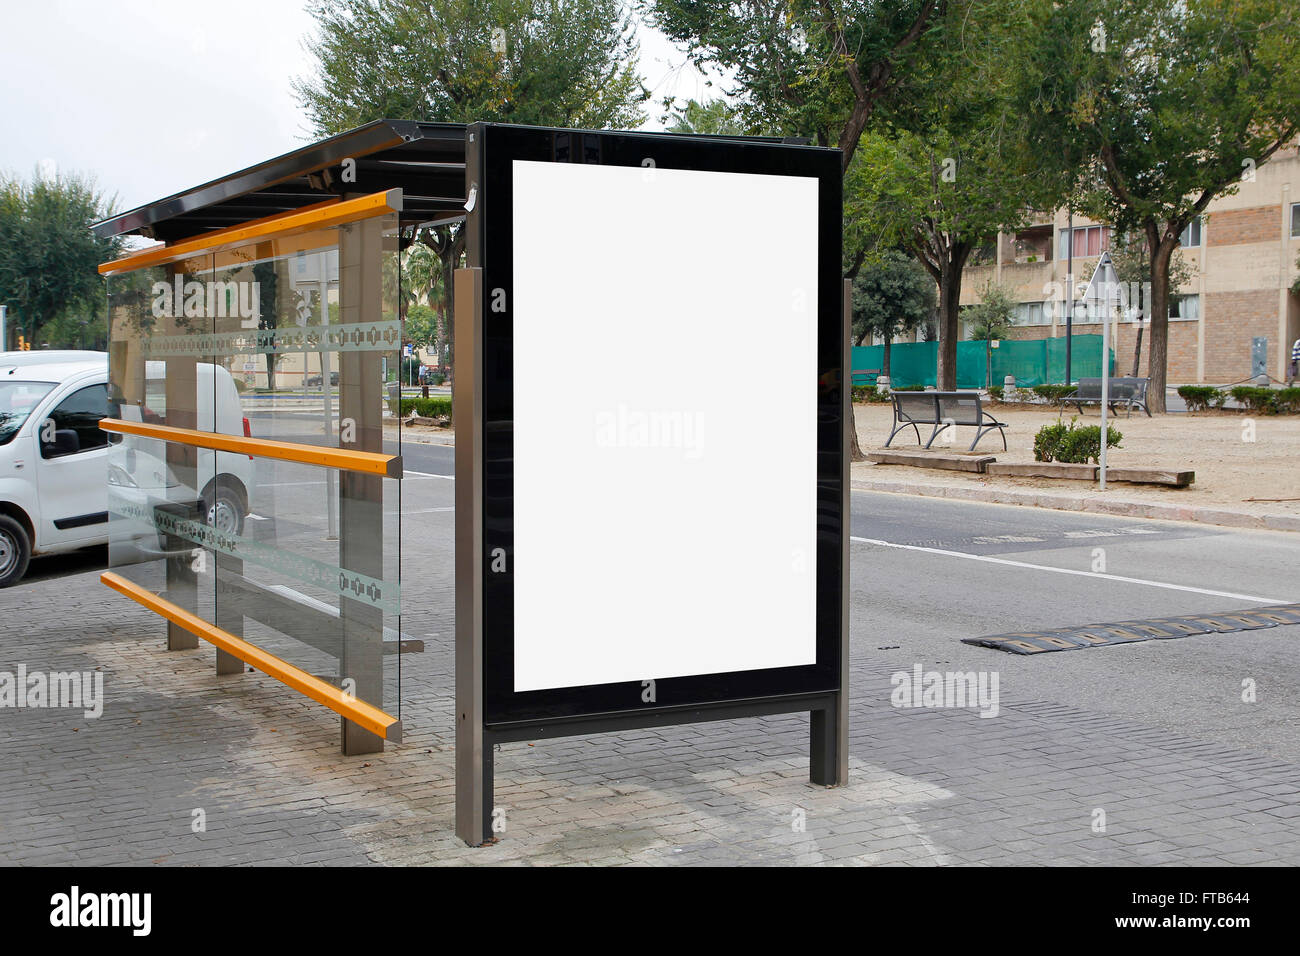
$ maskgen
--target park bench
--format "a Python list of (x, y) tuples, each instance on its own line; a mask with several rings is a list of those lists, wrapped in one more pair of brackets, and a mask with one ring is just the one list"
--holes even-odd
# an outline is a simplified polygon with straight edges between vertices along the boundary
[(882, 369), (854, 369), (851, 373), (851, 385), (857, 386), (875, 385)]
[[(1117, 406), (1127, 407), (1127, 417), (1131, 417), (1133, 408), (1140, 408), (1151, 418), (1147, 403), (1148, 378), (1122, 377), (1113, 377), (1109, 381), (1108, 407), (1113, 414)], [(1101, 378), (1080, 378), (1076, 391), (1062, 399), (1062, 404), (1075, 404), (1081, 412), (1083, 404), (1101, 404)]]
[(998, 422), (985, 410), (979, 393), (974, 391), (894, 391), (892, 397), (895, 426), (884, 447), (888, 447), (896, 434), (907, 427), (914, 427), (919, 445), (921, 441), (918, 425), (926, 424), (934, 426), (930, 436), (924, 447), (929, 449), (938, 434), (948, 427), (958, 425), (969, 425), (978, 428), (969, 450), (973, 451), (983, 435), (996, 429), (1002, 437), (1006, 451), (1005, 423)]

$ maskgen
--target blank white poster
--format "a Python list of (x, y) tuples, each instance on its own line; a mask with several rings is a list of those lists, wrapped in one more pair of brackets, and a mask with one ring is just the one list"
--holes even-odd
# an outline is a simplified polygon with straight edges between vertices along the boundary
[[(513, 226), (514, 434), (514, 687), (520, 691), (812, 664), (816, 662), (817, 179), (802, 177), (515, 161)], [(497, 293), (486, 289), (489, 311)]]

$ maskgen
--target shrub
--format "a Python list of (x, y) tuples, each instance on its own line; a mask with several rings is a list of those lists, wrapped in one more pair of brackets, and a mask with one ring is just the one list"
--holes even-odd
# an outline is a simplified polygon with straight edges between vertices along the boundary
[[(443, 395), (429, 398), (403, 398), (400, 402), (400, 416), (404, 418), (409, 416), (412, 412), (421, 417), (432, 418), (440, 416), (452, 417), (452, 399)], [(389, 405), (391, 410), (393, 404), (390, 400)]]
[(1300, 413), (1300, 387), (1292, 387), (1277, 389), (1253, 386), (1238, 386), (1231, 389), (1231, 396), (1245, 406), (1248, 411), (1270, 414), (1291, 414)]
[(990, 385), (987, 390), (991, 397), (998, 401), (1001, 401), (1003, 397), (1003, 386), (999, 385)]
[(1230, 391), (1232, 398), (1244, 405), (1248, 411), (1276, 414), (1278, 410), (1276, 406), (1275, 391), (1266, 387), (1250, 386), (1235, 386)]
[(1069, 428), (1065, 423), (1059, 422), (1041, 427), (1035, 437), (1034, 452), (1036, 461), (1050, 462), (1056, 460), (1059, 453), (1061, 443)]
[[(1071, 463), (1099, 462), (1101, 437), (1099, 425), (1090, 425), (1071, 429), (1060, 445), (1058, 460)], [(1107, 426), (1107, 448), (1119, 448), (1122, 437), (1120, 432), (1112, 426)]]
[(865, 385), (863, 386), (851, 386), (852, 400), (857, 403), (866, 403), (879, 404), (888, 403), (890, 400), (888, 393), (880, 393), (874, 385)]
[(1278, 413), (1287, 414), (1300, 414), (1300, 387), (1289, 387), (1275, 391), (1275, 406)]
[(1222, 396), (1218, 389), (1211, 386), (1192, 386), (1180, 386), (1177, 390), (1178, 395), (1184, 399), (1189, 412), (1205, 411), (1217, 399), (1216, 407), (1221, 407), (1226, 396)]
[[(1056, 461), (1067, 463), (1085, 463), (1098, 461), (1100, 453), (1101, 430), (1099, 425), (1077, 426), (1073, 418), (1068, 425), (1060, 422), (1043, 426), (1036, 435), (1034, 444), (1035, 460), (1047, 462)], [(1107, 426), (1107, 447), (1121, 447), (1122, 434), (1116, 428)]]
[(1045, 384), (1032, 386), (1033, 393), (1048, 403), (1055, 403), (1074, 392), (1076, 387), (1071, 385), (1063, 384)]

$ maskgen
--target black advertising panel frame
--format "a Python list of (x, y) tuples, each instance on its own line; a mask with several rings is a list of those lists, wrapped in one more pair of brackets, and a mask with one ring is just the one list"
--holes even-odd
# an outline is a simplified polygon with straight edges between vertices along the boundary
[[(467, 129), (467, 265), (456, 287), (457, 553), (458, 834), (472, 844), (486, 841), (491, 813), (491, 746), (497, 742), (774, 713), (809, 711), (813, 716), (813, 780), (828, 784), (842, 783), (846, 767), (847, 604), (845, 600), (849, 508), (847, 491), (848, 349), (841, 259), (842, 183), (840, 151), (790, 144), (662, 134), (604, 133), (476, 123)], [(817, 180), (817, 376), (806, 384), (817, 392), (815, 664), (654, 679), (654, 701), (644, 701), (642, 681), (514, 691), (514, 288), (513, 163), (517, 160), (803, 177)], [(773, 242), (780, 242), (781, 210), (772, 210)], [(506, 570), (492, 569), (493, 558), (504, 554)], [(469, 783), (482, 793), (460, 794)]]

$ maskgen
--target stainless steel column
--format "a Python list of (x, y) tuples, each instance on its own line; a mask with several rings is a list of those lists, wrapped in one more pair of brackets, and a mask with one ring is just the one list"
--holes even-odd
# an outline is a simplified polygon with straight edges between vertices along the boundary
[[(344, 471), (339, 473), (339, 566), (343, 568), (383, 580), (383, 478)], [(339, 267), (340, 321), (344, 323), (380, 322), (382, 318), (382, 269), (384, 253), (384, 223), (380, 220), (367, 220), (339, 228)], [(383, 453), (383, 392), (381, 352), (354, 350), (340, 352), (339, 423), (355, 423), (355, 441), (347, 447), (353, 450)], [(351, 681), (356, 698), (383, 707), (383, 613), (379, 608), (348, 598), (341, 598), (341, 627), (340, 680)], [(344, 718), (341, 722), (341, 748), (346, 756), (383, 751), (384, 739)], [(350, 430), (340, 427), (340, 441)]]

